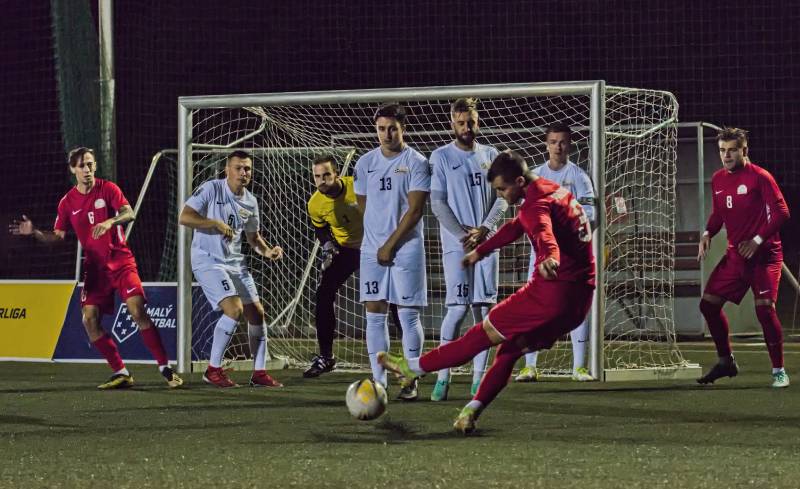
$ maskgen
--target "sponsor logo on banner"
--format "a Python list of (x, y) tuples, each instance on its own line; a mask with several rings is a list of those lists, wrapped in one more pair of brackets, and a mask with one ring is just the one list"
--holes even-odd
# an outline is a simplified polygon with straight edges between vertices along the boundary
[[(116, 340), (121, 344), (131, 337), (138, 331), (138, 327), (127, 308), (127, 304), (123, 302), (119, 306), (112, 328), (112, 332)], [(176, 320), (173, 305), (171, 305), (164, 307), (146, 307), (147, 312), (156, 327), (160, 329), (171, 328), (176, 329)]]
[(0, 307), (0, 319), (25, 319), (27, 315), (26, 308), (24, 307)]

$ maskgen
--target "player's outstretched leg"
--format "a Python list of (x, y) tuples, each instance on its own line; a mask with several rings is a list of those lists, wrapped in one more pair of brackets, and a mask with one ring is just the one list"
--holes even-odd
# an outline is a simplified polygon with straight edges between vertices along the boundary
[[(152, 356), (156, 361), (159, 372), (167, 383), (168, 387), (173, 388), (179, 387), (183, 384), (183, 380), (169, 367), (169, 360), (158, 330), (146, 310), (144, 297), (141, 295), (135, 295), (126, 298), (126, 303), (128, 311), (139, 329), (139, 333), (141, 340)], [(140, 283), (137, 276), (133, 283)]]
[[(440, 346), (448, 344), (459, 335), (459, 331), (466, 315), (467, 306), (461, 304), (447, 305), (447, 312), (444, 317), (440, 329)], [(437, 375), (437, 379), (430, 397), (431, 401), (437, 402), (447, 400), (450, 383), (450, 369), (446, 368), (439, 371)]]
[(418, 379), (420, 375), (415, 372), (409, 367), (407, 359), (401, 355), (393, 355), (389, 352), (381, 351), (377, 353), (377, 362), (387, 370), (392, 372), (403, 379), (402, 385), (409, 385), (414, 381)]
[(723, 377), (735, 377), (738, 373), (738, 367), (732, 353), (729, 336), (729, 324), (727, 318), (722, 309), (723, 303), (712, 302), (703, 298), (700, 302), (699, 308), (706, 321), (710, 332), (714, 341), (717, 352), (720, 361), (704, 375), (696, 381), (701, 384), (711, 384), (716, 380)]

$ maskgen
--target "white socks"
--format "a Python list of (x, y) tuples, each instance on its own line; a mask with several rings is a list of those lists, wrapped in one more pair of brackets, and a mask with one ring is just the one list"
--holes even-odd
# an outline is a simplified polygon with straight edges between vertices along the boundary
[(420, 313), (419, 308), (413, 307), (397, 307), (398, 315), (402, 329), (402, 340), (404, 355), (405, 358), (415, 358), (421, 356), (424, 339), (424, 333), (420, 319)]
[(248, 326), (248, 334), (250, 350), (254, 361), (254, 370), (265, 370), (268, 358), (267, 349), (266, 327), (262, 324), (258, 325), (250, 324)]
[(221, 367), (224, 353), (231, 338), (236, 329), (238, 321), (223, 314), (217, 322), (214, 330), (210, 357), (209, 362), (209, 366), (216, 368)]
[(589, 317), (587, 316), (579, 326), (570, 333), (573, 352), (573, 372), (575, 372), (578, 368), (586, 366), (586, 344), (588, 340), (589, 332)]
[[(489, 349), (486, 349), (475, 356), (473, 360), (473, 383), (480, 382), (486, 370), (487, 360), (488, 362)], [(473, 319), (475, 324), (482, 323), (488, 314), (490, 307), (487, 305), (480, 304), (482, 305), (473, 305), (472, 308)]]
[(377, 353), (381, 351), (389, 351), (389, 338), (386, 313), (376, 313), (366, 312), (366, 317), (367, 321), (366, 328), (366, 333), (367, 349), (374, 381), (381, 383), (385, 387), (388, 385), (387, 380), (387, 374), (385, 370), (377, 361)]
[[(457, 338), (460, 334), (460, 330), (466, 315), (467, 305), (451, 305), (447, 307), (447, 312), (444, 317), (440, 329), (440, 346), (444, 345)], [(450, 377), (450, 369), (443, 369), (438, 372), (438, 381), (448, 381)]]

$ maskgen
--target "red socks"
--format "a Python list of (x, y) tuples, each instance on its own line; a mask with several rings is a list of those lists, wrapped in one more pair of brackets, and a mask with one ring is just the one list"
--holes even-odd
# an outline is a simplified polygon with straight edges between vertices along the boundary
[(715, 343), (717, 352), (719, 357), (729, 357), (731, 354), (731, 349), (729, 337), (729, 326), (727, 318), (722, 310), (721, 305), (714, 304), (705, 300), (701, 300), (699, 308), (707, 323), (709, 331)]
[(154, 325), (146, 329), (138, 329), (143, 342), (159, 366), (166, 365), (168, 364), (168, 357), (162, 343), (160, 335), (156, 327)]
[(779, 368), (783, 367), (783, 341), (782, 328), (775, 309), (773, 305), (757, 305), (755, 308), (757, 317), (762, 327), (764, 337), (773, 368)]
[(496, 353), (493, 363), (486, 373), (481, 382), (474, 399), (481, 402), (484, 408), (494, 399), (507, 384), (511, 376), (515, 363), (523, 354), (521, 350), (515, 345), (506, 341), (498, 347)]
[(420, 357), (419, 364), (422, 369), (427, 372), (432, 372), (451, 367), (462, 365), (472, 360), (474, 356), (492, 346), (492, 344), (484, 330), (481, 322), (472, 327), (461, 337), (449, 343), (440, 346)]
[(112, 339), (107, 334), (102, 334), (104, 335), (94, 341), (93, 344), (106, 360), (112, 370), (116, 372), (125, 368), (124, 363), (119, 354), (118, 348)]

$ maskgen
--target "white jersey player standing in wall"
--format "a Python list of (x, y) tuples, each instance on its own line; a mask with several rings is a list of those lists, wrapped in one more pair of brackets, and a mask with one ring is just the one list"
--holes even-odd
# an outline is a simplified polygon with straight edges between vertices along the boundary
[[(354, 187), (358, 202), (364, 216), (363, 223), (364, 231), (360, 259), (360, 301), (365, 302), (367, 347), (374, 380), (387, 386), (386, 370), (376, 361), (378, 351), (388, 351), (389, 339), (386, 321), (389, 304), (396, 304), (400, 322), (404, 354), (409, 358), (421, 355), (424, 338), (420, 317), (420, 308), (427, 305), (427, 293), (422, 219), (425, 203), (430, 191), (430, 168), (424, 156), (404, 143), (406, 110), (402, 105), (388, 104), (379, 108), (373, 117), (380, 146), (363, 155), (357, 162)], [(398, 399), (414, 401), (417, 397), (417, 381), (401, 389)]]
[[(571, 147), (571, 139), (572, 135), (570, 127), (563, 123), (554, 123), (545, 129), (545, 141), (549, 158), (547, 162), (533, 170), (536, 175), (552, 181), (567, 189), (577, 200), (582, 207), (593, 229), (595, 222), (595, 196), (593, 186), (590, 178), (581, 168), (568, 159)], [(570, 333), (573, 351), (573, 360), (572, 379), (578, 381), (589, 381), (593, 380), (586, 367), (586, 345), (589, 334), (589, 316), (580, 325)], [(539, 374), (537, 367), (538, 352), (533, 352), (525, 355), (525, 366), (515, 378), (516, 382), (529, 382), (538, 380)], [(529, 278), (534, 271), (535, 255), (532, 251), (529, 269)]]
[[(440, 344), (444, 345), (457, 338), (468, 308), (471, 304), (474, 323), (481, 323), (488, 313), (490, 305), (497, 302), (499, 250), (472, 266), (464, 268), (461, 263), (466, 251), (470, 251), (486, 239), (508, 207), (505, 200), (499, 199), (486, 178), (487, 171), (498, 152), (495, 148), (477, 143), (475, 138), (479, 130), (479, 119), (475, 99), (461, 98), (451, 105), (451, 123), (455, 137), (454, 141), (435, 150), (429, 159), (432, 169), (431, 194), (431, 208), (439, 221), (446, 289), (445, 303), (447, 310), (440, 329)], [(450, 381), (450, 369), (438, 371), (438, 378), (431, 395), (431, 401), (442, 401), (447, 399)], [(475, 395), (486, 368), (488, 349), (474, 357), (471, 395)]]
[(257, 200), (246, 188), (252, 178), (252, 158), (247, 152), (238, 150), (228, 155), (225, 168), (226, 178), (208, 181), (199, 186), (186, 202), (179, 219), (179, 223), (195, 230), (191, 248), (192, 270), (206, 297), (215, 311), (223, 311), (214, 329), (209, 365), (203, 377), (204, 382), (223, 388), (237, 386), (222, 370), (223, 354), (243, 313), (248, 322), (248, 335), (255, 366), (249, 384), (255, 387), (281, 387), (282, 385), (266, 373), (266, 362), (268, 357), (264, 310), (259, 298), (253, 278), (246, 265), (245, 258), (241, 251), (242, 231), (254, 251), (271, 260), (282, 258), (282, 248), (268, 246), (259, 232), (260, 217)]

